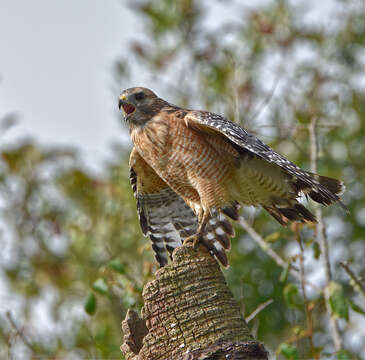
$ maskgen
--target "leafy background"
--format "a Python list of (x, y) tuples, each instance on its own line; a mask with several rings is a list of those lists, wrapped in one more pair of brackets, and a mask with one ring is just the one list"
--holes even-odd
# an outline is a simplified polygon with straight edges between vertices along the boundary
[[(277, 1), (258, 6), (247, 6), (238, 1), (141, 0), (127, 2), (142, 26), (143, 32), (130, 35), (125, 54), (115, 62), (113, 91), (116, 98), (124, 84), (136, 78), (155, 83), (158, 94), (175, 104), (218, 112), (238, 122), (306, 170), (318, 166), (318, 173), (342, 179), (347, 188), (344, 198), (349, 214), (337, 206), (315, 211), (323, 218), (324, 236), (320, 228), (295, 226), (283, 229), (262, 211), (249, 208), (243, 211), (245, 222), (238, 226), (229, 257), (232, 266), (223, 272), (246, 317), (260, 305), (272, 300), (249, 324), (253, 332), (265, 345), (273, 357), (293, 359), (318, 358), (365, 359), (365, 313), (364, 284), (361, 279), (365, 274), (365, 188), (365, 3), (357, 0), (332, 1), (328, 11), (313, 14), (313, 9), (300, 2)], [(148, 241), (142, 237), (137, 221), (135, 205), (128, 178), (128, 146), (122, 142), (112, 147), (113, 156), (104, 161), (102, 174), (91, 171), (77, 148), (43, 145), (35, 139), (21, 138), (1, 146), (0, 171), (1, 226), (0, 242), (12, 245), (0, 254), (0, 269), (6, 284), (7, 299), (0, 315), (0, 358), (121, 358), (119, 347), (122, 341), (120, 322), (128, 308), (141, 309), (141, 290), (157, 268)], [(0, 137), (16, 123), (16, 118), (10, 115), (1, 119)], [(328, 257), (324, 250), (323, 243), (328, 243)]]

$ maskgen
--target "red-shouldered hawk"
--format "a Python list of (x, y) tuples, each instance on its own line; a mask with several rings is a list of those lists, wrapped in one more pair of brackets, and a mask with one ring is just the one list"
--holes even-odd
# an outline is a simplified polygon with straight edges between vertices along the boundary
[(337, 202), (344, 207), (340, 200), (340, 196), (344, 190), (343, 183), (337, 180), (305, 171), (301, 169), (242, 128), (221, 116), (209, 112), (183, 109), (169, 103), (159, 97), (149, 89), (138, 87), (124, 90), (119, 99), (119, 108), (123, 110), (134, 146), (130, 158), (130, 177), (137, 204), (141, 227), (144, 234), (149, 235), (159, 264), (164, 267), (168, 260), (167, 251), (171, 254), (172, 250), (187, 241), (202, 242), (225, 266), (228, 264), (225, 252), (230, 246), (230, 237), (234, 236), (232, 225), (226, 220), (225, 216), (237, 221), (239, 205), (261, 206), (281, 224), (286, 226), (290, 221), (309, 222), (316, 222), (315, 216), (296, 200), (302, 194), (325, 206)]

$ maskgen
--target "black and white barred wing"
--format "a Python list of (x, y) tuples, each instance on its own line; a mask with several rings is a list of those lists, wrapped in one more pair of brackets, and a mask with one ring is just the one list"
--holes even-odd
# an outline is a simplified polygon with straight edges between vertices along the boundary
[(308, 195), (315, 201), (324, 205), (328, 205), (337, 202), (343, 207), (346, 208), (340, 201), (340, 196), (344, 191), (344, 186), (342, 182), (335, 179), (311, 173), (303, 170), (290, 161), (275, 151), (256, 137), (248, 132), (237, 124), (232, 122), (221, 116), (213, 113), (202, 111), (190, 111), (185, 117), (186, 124), (200, 131), (210, 133), (214, 132), (226, 137), (242, 155), (253, 155), (278, 166), (291, 178), (293, 187), (296, 192)]
[[(151, 240), (156, 259), (161, 266), (166, 265), (175, 248), (181, 246), (185, 238), (196, 233), (198, 226), (198, 219), (193, 211), (180, 196), (171, 189), (142, 158), (134, 148), (130, 157), (130, 179), (132, 187), (137, 204), (137, 209), (141, 228), (144, 235), (148, 236)], [(213, 214), (205, 229), (202, 242), (208, 249), (211, 253), (215, 255), (225, 267), (228, 263), (225, 250), (229, 248), (230, 243), (229, 238), (235, 234), (231, 225), (222, 214)]]

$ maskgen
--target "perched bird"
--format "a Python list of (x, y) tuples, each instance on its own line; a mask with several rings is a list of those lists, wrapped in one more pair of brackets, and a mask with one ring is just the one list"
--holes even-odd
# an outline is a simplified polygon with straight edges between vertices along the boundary
[(150, 237), (157, 261), (163, 267), (168, 261), (168, 254), (184, 242), (203, 243), (226, 267), (228, 263), (225, 250), (230, 249), (230, 238), (234, 236), (233, 227), (226, 217), (237, 221), (239, 205), (261, 206), (282, 225), (287, 225), (291, 220), (305, 223), (316, 222), (316, 217), (297, 200), (302, 194), (325, 206), (337, 202), (344, 207), (340, 200), (340, 196), (344, 190), (343, 183), (335, 179), (304, 171), (238, 125), (219, 115), (210, 112), (184, 109), (169, 103), (147, 88), (137, 87), (124, 90), (119, 97), (119, 108), (123, 111), (134, 146), (130, 156), (130, 179), (136, 200), (141, 227), (144, 234)]

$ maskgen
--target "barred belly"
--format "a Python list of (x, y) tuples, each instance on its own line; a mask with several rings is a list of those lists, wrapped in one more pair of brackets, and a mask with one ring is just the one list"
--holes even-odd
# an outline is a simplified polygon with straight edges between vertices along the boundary
[(195, 202), (200, 202), (204, 207), (208, 208), (220, 206), (225, 202), (226, 195), (226, 191), (222, 185), (228, 172), (228, 163), (221, 153), (214, 148), (209, 142), (198, 133), (186, 127), (185, 124), (180, 122), (174, 126), (174, 134), (170, 137), (171, 143), (167, 162), (165, 170), (164, 177), (169, 184), (175, 191), (188, 200)]
[(133, 134), (133, 141), (137, 149), (145, 160), (172, 189), (186, 200), (209, 209), (222, 206), (227, 202), (227, 190), (224, 185), (224, 180), (228, 175), (232, 162), (225, 152), (219, 151), (219, 147), (224, 147), (225, 143), (219, 144), (216, 139), (212, 140), (208, 137), (204, 137), (194, 130), (187, 128), (184, 122), (170, 118), (168, 122), (160, 118), (150, 123), (142, 130)]

